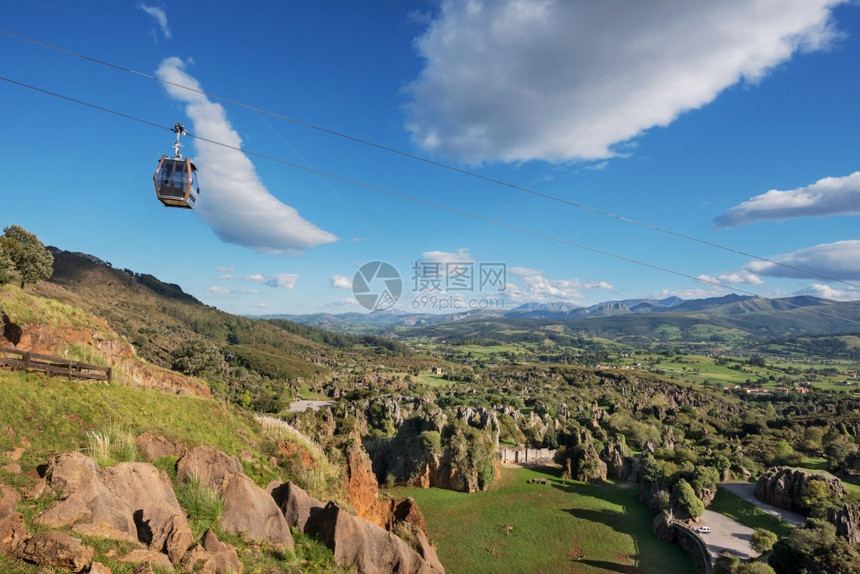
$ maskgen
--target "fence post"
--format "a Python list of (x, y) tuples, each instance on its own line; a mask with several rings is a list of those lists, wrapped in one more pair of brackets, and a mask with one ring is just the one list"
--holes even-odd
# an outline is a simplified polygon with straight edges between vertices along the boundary
[(112, 368), (108, 367), (110, 368), (107, 368), (107, 380), (109, 383), (112, 382)]
[(24, 370), (29, 370), (30, 368), (30, 351), (26, 351), (24, 355)]

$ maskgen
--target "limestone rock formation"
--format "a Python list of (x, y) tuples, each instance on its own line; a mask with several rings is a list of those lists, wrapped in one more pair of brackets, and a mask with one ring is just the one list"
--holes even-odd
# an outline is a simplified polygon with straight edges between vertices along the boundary
[(202, 484), (224, 497), (224, 508), (220, 520), (221, 527), (227, 532), (244, 535), (250, 540), (281, 544), (290, 549), (294, 548), (294, 542), (285, 518), (271, 495), (259, 487), (244, 474), (238, 459), (206, 446), (198, 446), (188, 451), (177, 463), (177, 479), (183, 481), (195, 478)]
[(18, 552), (27, 537), (26, 527), (22, 515), (15, 510), (19, 497), (17, 491), (10, 487), (4, 485), (0, 485), (0, 555), (13, 555)]
[(121, 463), (109, 469), (99, 470), (96, 462), (77, 451), (55, 456), (49, 464), (46, 476), (50, 487), (64, 497), (50, 506), (37, 518), (40, 524), (51, 527), (73, 526), (76, 531), (142, 544), (151, 551), (167, 554), (171, 562), (177, 563), (194, 541), (183, 511), (179, 505), (167, 475), (148, 463)]
[(311, 513), (306, 525), (306, 531), (318, 534), (334, 553), (336, 562), (342, 565), (355, 565), (360, 572), (371, 574), (429, 574), (439, 572), (426, 561), (403, 540), (369, 521), (350, 515), (333, 503), (329, 503), (325, 508)]
[(840, 500), (844, 499), (846, 492), (844, 487), (839, 479), (834, 477), (827, 477), (808, 471), (798, 469), (773, 467), (766, 470), (756, 484), (755, 494), (758, 499), (777, 507), (802, 513), (806, 513), (807, 509), (803, 507), (801, 500), (808, 484), (812, 480), (820, 480), (825, 481), (828, 490), (833, 497)]
[(36, 534), (29, 539), (19, 554), (21, 558), (39, 565), (60, 568), (77, 572), (81, 572), (91, 564), (94, 553), (94, 549), (83, 544), (81, 540), (64, 533), (55, 531), (45, 531)]

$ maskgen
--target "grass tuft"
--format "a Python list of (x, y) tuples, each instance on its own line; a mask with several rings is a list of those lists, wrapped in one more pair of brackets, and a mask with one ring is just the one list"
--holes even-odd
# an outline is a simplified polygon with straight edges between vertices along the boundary
[(203, 484), (199, 476), (193, 474), (188, 480), (181, 484), (175, 486), (174, 490), (179, 503), (188, 514), (188, 522), (195, 539), (199, 539), (209, 528), (216, 529), (224, 507), (224, 498)]

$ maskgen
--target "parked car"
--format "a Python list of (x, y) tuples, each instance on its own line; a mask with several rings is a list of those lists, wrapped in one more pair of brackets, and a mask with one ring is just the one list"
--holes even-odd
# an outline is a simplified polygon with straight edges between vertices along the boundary
[(702, 534), (706, 534), (711, 532), (711, 528), (707, 526), (702, 526), (695, 529), (696, 532)]

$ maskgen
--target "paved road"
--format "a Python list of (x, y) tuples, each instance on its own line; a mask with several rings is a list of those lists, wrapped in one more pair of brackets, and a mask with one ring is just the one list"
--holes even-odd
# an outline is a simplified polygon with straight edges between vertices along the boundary
[(297, 400), (290, 404), (289, 409), (290, 412), (303, 412), (309, 408), (314, 410), (318, 410), (323, 407), (335, 404), (335, 401), (325, 401), (303, 400)]
[(739, 482), (727, 482), (717, 485), (741, 497), (767, 512), (776, 516), (780, 516), (782, 520), (794, 526), (802, 526), (806, 520), (802, 515), (786, 510), (775, 507), (765, 503), (756, 498), (754, 493), (755, 489), (755, 485), (751, 483)]
[(724, 551), (728, 551), (743, 559), (759, 556), (751, 547), (750, 542), (753, 530), (726, 516), (710, 510), (705, 510), (704, 514), (693, 527), (694, 529), (703, 526), (711, 527), (711, 532), (706, 534), (700, 534), (701, 538), (704, 540), (713, 559), (718, 558)]

